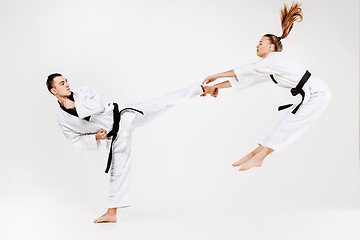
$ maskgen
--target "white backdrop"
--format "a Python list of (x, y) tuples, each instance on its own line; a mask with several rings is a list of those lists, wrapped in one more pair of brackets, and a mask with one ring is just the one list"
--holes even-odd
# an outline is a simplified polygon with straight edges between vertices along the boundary
[[(355, 0), (333, 1), (303, 1), (304, 22), (295, 25), (289, 37), (283, 41), (285, 52), (328, 84), (332, 92), (332, 104), (298, 141), (285, 150), (266, 159), (263, 167), (240, 173), (230, 165), (251, 150), (283, 114), (276, 111), (278, 105), (286, 103), (290, 96), (287, 90), (278, 88), (271, 82), (238, 92), (227, 90), (220, 92), (218, 99), (197, 98), (170, 110), (149, 124), (136, 130), (133, 137), (132, 170), (132, 208), (119, 210), (119, 224), (94, 225), (90, 222), (103, 213), (107, 206), (108, 176), (104, 172), (107, 157), (105, 147), (98, 152), (78, 149), (69, 144), (62, 134), (56, 122), (57, 101), (46, 89), (45, 80), (50, 73), (59, 72), (67, 77), (72, 87), (87, 85), (97, 90), (100, 95), (109, 100), (130, 102), (144, 100), (184, 86), (194, 81), (201, 82), (206, 76), (257, 60), (255, 47), (262, 35), (268, 33), (281, 34), (280, 10), (284, 1), (276, 0), (216, 0), (94, 1), (1, 0), (0, 5), (0, 46), (2, 127), (0, 181), (1, 239), (98, 239), (104, 237), (111, 239), (200, 239), (238, 239), (242, 236), (251, 239), (316, 239), (324, 236), (330, 239), (358, 239), (360, 218), (359, 119), (359, 2)], [(265, 231), (259, 233), (257, 226)]]

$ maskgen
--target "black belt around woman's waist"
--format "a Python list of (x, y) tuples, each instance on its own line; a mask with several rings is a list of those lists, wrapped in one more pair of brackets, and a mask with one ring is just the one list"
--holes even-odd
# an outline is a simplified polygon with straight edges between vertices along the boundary
[(126, 111), (128, 110), (135, 111), (144, 115), (145, 114), (141, 111), (133, 108), (125, 108), (120, 111), (119, 110), (118, 105), (117, 103), (113, 103), (114, 107), (113, 112), (113, 127), (111, 131), (107, 134), (107, 137), (112, 137), (109, 155), (108, 157), (107, 166), (105, 172), (106, 173), (108, 173), (109, 170), (112, 162), (112, 155), (113, 143), (117, 136), (119, 130), (119, 126), (121, 118), (121, 114)]
[[(306, 71), (306, 72), (301, 79), (295, 88), (293, 88), (290, 90), (292, 95), (295, 96), (296, 96), (301, 93), (302, 99), (301, 101), (292, 112), (294, 114), (296, 113), (302, 104), (304, 100), (305, 96), (305, 93), (303, 89), (304, 84), (307, 82), (311, 75), (312, 74), (308, 71)], [(279, 106), (278, 111), (280, 111), (288, 108), (294, 105), (295, 104), (289, 104), (285, 105)]]

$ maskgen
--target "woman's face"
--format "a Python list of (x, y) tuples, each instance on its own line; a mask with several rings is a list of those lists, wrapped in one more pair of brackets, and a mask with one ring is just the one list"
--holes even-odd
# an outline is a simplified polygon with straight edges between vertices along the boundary
[(262, 58), (265, 58), (270, 52), (274, 51), (275, 46), (274, 45), (270, 43), (269, 38), (264, 36), (264, 37), (261, 38), (258, 45), (256, 46), (257, 50), (257, 55)]

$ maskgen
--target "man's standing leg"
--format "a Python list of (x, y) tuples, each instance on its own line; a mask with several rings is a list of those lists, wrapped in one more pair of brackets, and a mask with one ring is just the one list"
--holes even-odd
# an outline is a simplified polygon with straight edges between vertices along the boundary
[(119, 131), (118, 136), (113, 145), (113, 157), (110, 172), (109, 195), (109, 207), (107, 212), (99, 218), (94, 221), (94, 223), (107, 222), (116, 222), (117, 220), (116, 216), (117, 208), (121, 208), (125, 207), (130, 206), (130, 198), (129, 194), (130, 182), (130, 162), (129, 160), (131, 152), (131, 133), (130, 126), (133, 121), (138, 113), (130, 112), (125, 112), (121, 118)]

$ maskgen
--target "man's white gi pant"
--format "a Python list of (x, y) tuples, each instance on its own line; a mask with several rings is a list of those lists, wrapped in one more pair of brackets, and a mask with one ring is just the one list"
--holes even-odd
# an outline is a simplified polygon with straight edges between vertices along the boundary
[(147, 101), (129, 105), (129, 107), (142, 111), (144, 115), (131, 111), (127, 111), (122, 114), (120, 124), (118, 135), (113, 144), (113, 155), (112, 164), (110, 172), (109, 201), (109, 208), (118, 208), (125, 207), (130, 205), (129, 186), (130, 174), (129, 176), (130, 166), (131, 140), (132, 132), (135, 128), (146, 123), (151, 120), (156, 116), (170, 107), (184, 102), (195, 96), (200, 96), (203, 92), (201, 86), (195, 83), (186, 88), (168, 93), (160, 97)]

